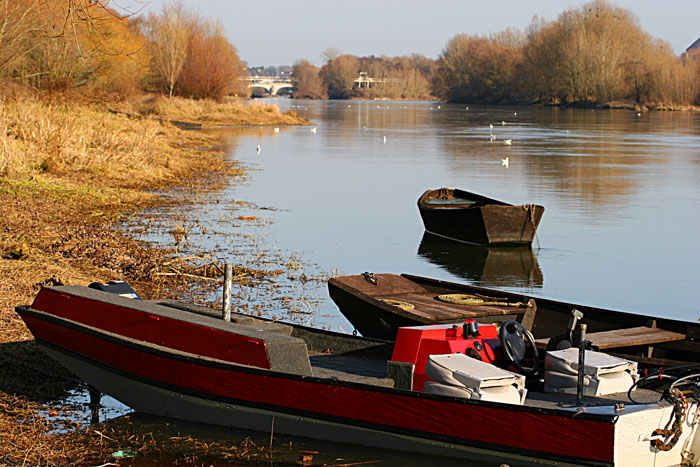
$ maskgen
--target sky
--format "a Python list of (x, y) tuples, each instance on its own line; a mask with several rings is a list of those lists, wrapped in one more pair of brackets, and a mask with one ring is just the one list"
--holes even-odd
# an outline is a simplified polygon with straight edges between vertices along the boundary
[[(220, 21), (226, 31), (229, 41), (237, 48), (240, 58), (250, 66), (292, 65), (297, 59), (305, 59), (320, 67), (325, 61), (322, 57), (323, 50), (334, 48), (343, 53), (358, 56), (403, 56), (415, 53), (437, 59), (448, 40), (460, 33), (486, 35), (510, 28), (524, 30), (535, 16), (548, 20), (554, 20), (564, 11), (584, 5), (588, 1), (560, 0), (436, 0), (419, 2), (414, 0), (298, 0), (294, 1), (266, 0), (181, 0), (187, 9), (207, 18)], [(700, 0), (609, 0), (611, 4), (629, 10), (637, 16), (641, 27), (653, 37), (667, 40), (679, 55), (700, 36)], [(115, 5), (138, 10), (140, 15), (161, 11), (163, 4), (172, 0), (115, 0)]]

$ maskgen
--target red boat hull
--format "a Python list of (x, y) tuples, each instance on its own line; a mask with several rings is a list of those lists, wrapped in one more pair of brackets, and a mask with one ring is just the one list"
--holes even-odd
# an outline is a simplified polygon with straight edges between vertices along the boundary
[[(399, 440), (418, 439), (427, 444), (454, 445), (454, 452), (441, 452), (446, 455), (455, 455), (461, 450), (470, 448), (531, 457), (593, 465), (613, 464), (615, 417), (585, 414), (575, 417), (573, 412), (457, 399), (363, 384), (281, 373), (265, 369), (266, 361), (256, 349), (264, 348), (264, 343), (235, 336), (228, 342), (213, 329), (161, 316), (155, 317), (126, 306), (104, 304), (45, 288), (31, 308), (18, 307), (19, 312), (39, 343), (60, 357), (81, 362), (86, 367), (131, 384), (153, 389), (153, 395), (132, 400), (128, 393), (114, 394), (114, 388), (97, 386), (100, 390), (128, 403), (138, 410), (179, 418), (200, 418), (162, 410), (156, 394), (168, 393), (173, 397), (264, 412), (270, 423), (273, 417), (301, 419), (308, 424), (328, 423), (346, 427), (348, 431), (371, 430)], [(243, 367), (238, 360), (250, 350), (253, 360)], [(225, 425), (246, 426), (244, 421), (231, 418)], [(356, 436), (343, 436), (343, 441), (363, 442)], [(221, 420), (194, 419), (200, 422), (221, 423)], [(371, 436), (363, 444), (375, 444)], [(326, 430), (329, 437), (334, 435), (332, 430)], [(168, 332), (158, 332), (160, 325)]]

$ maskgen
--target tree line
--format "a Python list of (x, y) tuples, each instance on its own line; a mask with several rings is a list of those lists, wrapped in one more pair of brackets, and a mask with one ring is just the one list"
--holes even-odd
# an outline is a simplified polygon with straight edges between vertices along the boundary
[[(325, 64), (319, 68), (303, 58), (293, 65), (294, 97), (343, 99), (356, 98), (425, 99), (478, 103), (506, 103), (597, 104), (623, 101), (664, 108), (700, 105), (700, 53), (676, 56), (669, 44), (644, 32), (632, 12), (599, 0), (562, 12), (556, 20), (546, 21), (535, 17), (524, 31), (510, 29), (487, 36), (459, 34), (449, 39), (437, 60), (418, 55), (399, 57), (358, 57), (330, 49), (324, 52)], [(249, 95), (249, 90), (240, 78), (248, 74), (234, 46), (227, 40), (222, 25), (186, 10), (181, 0), (165, 3), (160, 12), (144, 16), (108, 8), (108, 2), (91, 0), (0, 0), (0, 85), (12, 86), (18, 83), (49, 90), (77, 88), (102, 90), (127, 95), (146, 91), (197, 98), (221, 98), (227, 95)], [(355, 83), (361, 72), (374, 81), (361, 87)]]
[[(307, 60), (301, 59), (294, 63), (292, 70), (292, 78), (294, 82), (293, 94), (295, 98), (321, 99), (325, 98), (336, 99), (363, 98), (410, 99), (432, 99), (431, 82), (436, 62), (421, 55), (414, 54), (409, 57), (356, 57), (351, 55), (338, 53), (332, 48), (325, 52), (327, 63), (321, 68), (316, 67)], [(373, 80), (371, 84), (361, 87), (355, 83), (361, 72)]]
[(220, 23), (203, 18), (187, 10), (181, 1), (166, 3), (160, 12), (142, 16), (109, 8), (107, 2), (88, 0), (0, 0), (0, 83), (6, 87), (22, 84), (45, 90), (65, 90), (75, 88), (112, 92), (127, 95), (147, 91), (187, 97), (220, 99), (225, 95), (248, 92), (239, 78), (247, 74), (235, 48), (227, 39)]
[[(326, 64), (319, 69), (306, 60), (295, 62), (292, 75), (295, 81), (294, 96), (302, 98), (326, 98), (345, 99), (354, 97), (419, 99), (432, 98), (453, 102), (478, 103), (614, 104), (623, 101), (658, 107), (672, 107), (700, 105), (700, 53), (676, 56), (668, 42), (653, 38), (640, 27), (638, 19), (631, 12), (599, 0), (563, 12), (556, 20), (548, 21), (535, 17), (525, 31), (509, 29), (489, 36), (458, 34), (449, 40), (436, 61), (419, 56), (388, 58), (365, 57), (361, 58), (337, 53), (325, 53)], [(354, 83), (361, 71), (382, 82), (367, 89), (359, 89)]]

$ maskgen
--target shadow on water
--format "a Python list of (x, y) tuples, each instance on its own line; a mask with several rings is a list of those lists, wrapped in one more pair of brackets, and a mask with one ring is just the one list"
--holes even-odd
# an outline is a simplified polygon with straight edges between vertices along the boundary
[[(179, 465), (215, 466), (224, 465), (257, 465), (264, 464), (272, 466), (300, 465), (349, 466), (375, 464), (385, 466), (397, 466), (415, 467), (429, 465), (457, 466), (496, 465), (487, 463), (417, 454), (408, 455), (404, 452), (305, 438), (301, 432), (296, 436), (275, 434), (273, 423), (269, 432), (245, 430), (190, 422), (148, 415), (137, 412), (132, 412), (107, 419), (100, 423), (94, 417), (90, 428), (101, 437), (112, 455), (123, 466), (156, 466)], [(101, 405), (99, 409), (93, 409), (93, 418), (96, 411), (101, 412), (105, 406)]]
[(533, 288), (541, 288), (543, 284), (543, 274), (539, 266), (535, 253), (531, 247), (527, 246), (499, 247), (490, 247), (471, 245), (453, 241), (425, 232), (418, 248), (418, 255), (443, 268), (453, 275), (478, 283), (485, 287), (504, 287), (519, 286)]
[(0, 343), (0, 391), (20, 397), (36, 403), (45, 404), (66, 400), (73, 396), (76, 391), (86, 390), (85, 384), (65, 368), (47, 356), (34, 341)]
[(302, 465), (349, 466), (362, 465), (401, 466), (413, 467), (429, 465), (459, 466), (494, 465), (417, 454), (409, 456), (403, 452), (308, 439), (300, 436), (286, 436), (270, 433), (247, 431), (186, 422), (135, 413), (113, 419), (100, 426), (101, 434), (127, 442), (119, 450), (137, 452), (136, 457), (120, 459), (120, 466), (161, 466), (177, 464), (214, 466), (221, 465), (251, 465), (266, 464), (271, 466)]

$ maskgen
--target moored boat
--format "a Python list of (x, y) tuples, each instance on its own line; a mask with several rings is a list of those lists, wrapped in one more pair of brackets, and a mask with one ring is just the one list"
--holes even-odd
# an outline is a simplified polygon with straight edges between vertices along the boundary
[[(637, 361), (660, 366), (671, 366), (700, 363), (700, 323), (653, 317), (626, 312), (605, 309), (541, 298), (407, 274), (366, 274), (332, 277), (328, 282), (329, 293), (341, 312), (363, 336), (387, 339), (394, 339), (399, 327), (445, 323), (458, 323), (468, 318), (485, 323), (510, 319), (518, 321), (531, 331), (541, 349), (551, 346), (549, 339), (571, 333), (576, 320), (587, 324), (589, 338), (602, 349)], [(463, 300), (448, 302), (449, 296), (462, 296)], [(571, 310), (576, 310), (580, 313), (575, 320)]]
[(536, 204), (513, 205), (477, 194), (457, 189), (441, 188), (424, 192), (418, 200), (418, 207), (426, 231), (439, 236), (466, 243), (482, 245), (528, 245), (532, 243), (545, 208)]
[[(543, 393), (539, 379), (512, 371), (525, 362), (515, 351), (520, 341), (519, 324), (511, 320), (498, 326), (467, 321), (460, 326), (444, 325), (403, 328), (396, 342), (353, 336), (234, 314), (231, 322), (222, 320), (217, 310), (176, 301), (147, 301), (80, 286), (42, 287), (31, 306), (15, 307), (42, 349), (95, 388), (138, 410), (150, 414), (227, 426), (282, 433), (454, 457), (533, 464), (614, 465), (673, 465), (700, 454), (695, 435), (698, 418), (696, 395), (688, 391), (681, 414), (676, 414), (678, 396), (661, 399), (658, 393), (638, 388), (632, 400), (624, 394), (588, 395), (580, 401), (570, 394), (557, 392)], [(677, 392), (700, 377), (687, 373), (673, 381)], [(638, 366), (624, 360), (623, 377), (630, 381)], [(670, 433), (660, 432), (669, 420), (679, 420)], [(524, 373), (540, 371), (536, 360)]]

